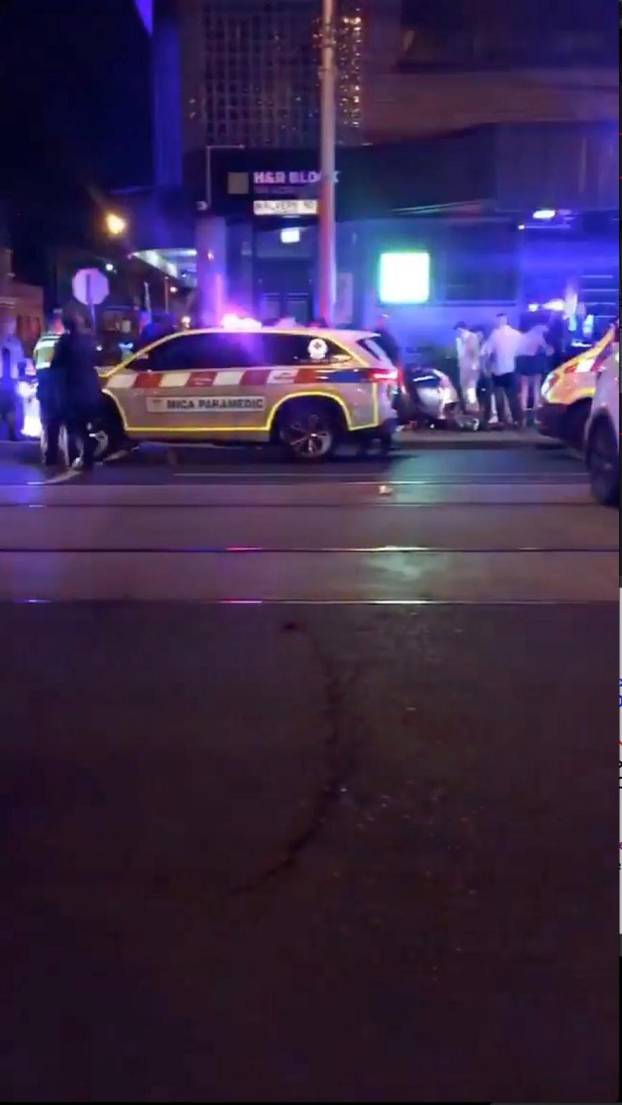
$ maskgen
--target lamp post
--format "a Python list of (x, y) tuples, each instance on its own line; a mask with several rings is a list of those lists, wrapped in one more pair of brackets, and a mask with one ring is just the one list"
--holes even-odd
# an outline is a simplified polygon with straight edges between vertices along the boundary
[(330, 326), (333, 322), (336, 294), (335, 198), (336, 84), (335, 43), (335, 11), (334, 0), (322, 0), (321, 54), (322, 58), (320, 74), (321, 88), (320, 134), (320, 167), (321, 173), (319, 215), (319, 304), (320, 314)]

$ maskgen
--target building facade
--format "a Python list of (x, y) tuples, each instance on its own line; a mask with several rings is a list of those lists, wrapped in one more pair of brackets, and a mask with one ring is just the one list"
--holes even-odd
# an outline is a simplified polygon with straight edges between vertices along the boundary
[[(282, 148), (307, 148), (317, 143), (319, 135), (320, 0), (178, 0), (181, 51), (183, 139), (185, 153), (204, 146), (236, 146)], [(357, 0), (337, 0), (338, 111), (338, 140), (345, 143), (359, 140), (362, 104), (362, 62), (363, 28), (362, 9)]]
[(616, 120), (618, 115), (618, 60), (619, 12), (617, 0), (546, 0), (521, 0), (520, 4), (503, 3), (498, 0), (363, 0), (363, 59), (361, 132), (365, 141), (382, 142), (442, 133), (489, 123), (559, 122)]
[[(439, 341), (451, 334), (451, 324), (465, 315), (485, 328), (501, 308), (507, 308), (516, 320), (529, 306), (563, 298), (569, 283), (577, 286), (590, 311), (607, 323), (618, 311), (617, 130), (605, 124), (519, 125), (478, 127), (448, 136), (388, 146), (343, 148), (337, 154), (337, 217), (338, 296), (336, 320), (340, 325), (374, 326), (379, 309), (389, 310), (395, 328), (406, 341)], [(313, 211), (319, 179), (314, 151), (224, 150), (214, 155), (211, 211), (226, 224), (227, 306), (255, 313), (262, 320), (290, 314), (304, 322), (315, 315), (317, 221)], [(388, 290), (381, 271), (383, 265), (426, 264), (425, 282), (397, 295)]]
[[(377, 275), (383, 255), (426, 255), (430, 275), (425, 300), (389, 304), (395, 326), (407, 343), (410, 334), (439, 338), (460, 315), (484, 322), (502, 305), (516, 316), (532, 302), (561, 298), (569, 281), (577, 282), (596, 313), (605, 318), (616, 312), (618, 292), (618, 137), (615, 50), (618, 29), (616, 0), (594, 0), (588, 11), (575, 0), (524, 1), (518, 14), (491, 0), (342, 0), (339, 9), (339, 114), (341, 122), (337, 188), (338, 322), (371, 326), (383, 301)], [(200, 289), (192, 311), (201, 322), (217, 322), (224, 307), (248, 310), (264, 319), (286, 313), (306, 320), (315, 313), (318, 189), (318, 41), (320, 0), (155, 0), (153, 34), (172, 26), (170, 14), (175, 8), (180, 80), (162, 66), (160, 86), (170, 92), (168, 119), (178, 118), (184, 162), (183, 187), (155, 191), (142, 216), (129, 216), (143, 250), (161, 253), (165, 266), (183, 254), (178, 275)]]
[[(396, 142), (488, 124), (611, 121), (618, 118), (618, 6), (615, 0), (551, 0), (522, 0), (520, 5), (490, 0), (337, 0), (338, 144)], [(156, 183), (172, 187), (182, 179), (182, 162), (194, 159), (205, 147), (312, 148), (319, 141), (319, 43), (321, 0), (154, 0), (149, 22), (153, 40)], [(139, 0), (143, 13), (148, 0)]]

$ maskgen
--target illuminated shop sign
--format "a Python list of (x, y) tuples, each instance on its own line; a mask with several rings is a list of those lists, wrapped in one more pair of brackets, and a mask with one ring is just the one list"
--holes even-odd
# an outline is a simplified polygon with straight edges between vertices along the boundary
[(253, 213), (257, 216), (316, 216), (318, 211), (318, 201), (314, 199), (273, 199), (271, 200), (254, 200), (253, 205)]
[[(255, 171), (253, 174), (253, 182), (255, 186), (278, 185), (290, 185), (296, 187), (303, 187), (319, 184), (321, 177), (320, 171), (295, 170), (297, 171)], [(339, 177), (339, 172), (335, 172), (335, 182), (337, 182)]]
[(378, 294), (380, 302), (384, 304), (414, 304), (427, 302), (430, 294), (430, 255), (424, 251), (414, 251), (410, 252), (388, 252), (380, 254), (378, 274)]

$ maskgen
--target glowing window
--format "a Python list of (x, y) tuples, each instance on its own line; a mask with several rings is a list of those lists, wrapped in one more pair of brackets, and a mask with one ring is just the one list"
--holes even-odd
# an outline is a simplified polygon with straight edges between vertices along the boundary
[(381, 253), (380, 258), (378, 276), (378, 294), (381, 302), (387, 304), (410, 304), (427, 302), (430, 294), (430, 255), (422, 250), (415, 252), (399, 252)]

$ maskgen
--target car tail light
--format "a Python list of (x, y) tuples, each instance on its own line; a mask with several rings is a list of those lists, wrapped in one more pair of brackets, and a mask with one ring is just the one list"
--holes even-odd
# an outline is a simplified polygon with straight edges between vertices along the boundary
[(384, 383), (382, 382), (390, 383), (388, 382), (398, 383), (400, 379), (400, 371), (396, 366), (377, 366), (369, 370), (367, 378), (373, 382)]
[(566, 365), (563, 369), (563, 375), (571, 375), (577, 373), (587, 373), (595, 370), (595, 358), (579, 358), (576, 362)]

